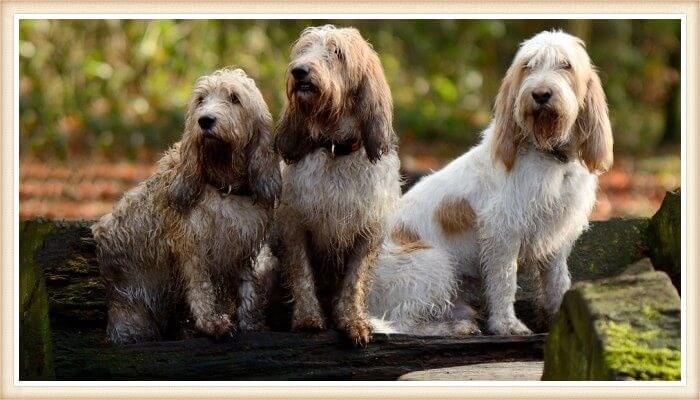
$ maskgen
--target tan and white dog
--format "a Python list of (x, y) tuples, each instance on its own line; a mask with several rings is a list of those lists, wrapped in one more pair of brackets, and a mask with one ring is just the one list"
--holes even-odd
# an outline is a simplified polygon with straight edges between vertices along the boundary
[(272, 119), (262, 95), (251, 78), (241, 69), (222, 69), (197, 80), (187, 110), (182, 140), (166, 151), (153, 175), (128, 192), (116, 203), (112, 212), (104, 216), (91, 227), (97, 246), (97, 255), (109, 302), (107, 334), (111, 342), (121, 344), (162, 339), (173, 321), (176, 305), (185, 300), (198, 329), (210, 335), (221, 336), (235, 329), (253, 330), (261, 326), (254, 262), (267, 235), (275, 203), (281, 191), (279, 159), (273, 149)]
[(514, 303), (517, 285), (516, 272), (521, 268), (538, 275), (541, 286), (541, 306), (549, 315), (557, 310), (570, 284), (567, 257), (575, 240), (587, 226), (589, 214), (595, 202), (598, 174), (611, 166), (613, 142), (605, 97), (600, 81), (580, 39), (560, 31), (545, 31), (523, 43), (507, 73), (496, 99), (494, 120), (483, 132), (481, 143), (437, 172), (419, 181), (402, 199), (391, 223), (390, 233), (378, 262), (368, 301), (369, 312), (380, 322), (388, 323), (390, 331), (427, 335), (465, 335), (481, 333), (473, 307), (484, 301), (487, 332), (500, 335), (529, 334), (530, 330), (515, 316)]
[(368, 320), (365, 303), (367, 283), (383, 240), (389, 216), (400, 195), (399, 172), (396, 138), (392, 125), (393, 111), (391, 94), (378, 56), (357, 30), (327, 25), (305, 29), (293, 47), (287, 78), (287, 103), (278, 126), (275, 145), (286, 163), (282, 171), (283, 189), (278, 210), (275, 215), (275, 251), (293, 299), (292, 330), (321, 330), (332, 324), (358, 345), (366, 345), (371, 337), (371, 326)]

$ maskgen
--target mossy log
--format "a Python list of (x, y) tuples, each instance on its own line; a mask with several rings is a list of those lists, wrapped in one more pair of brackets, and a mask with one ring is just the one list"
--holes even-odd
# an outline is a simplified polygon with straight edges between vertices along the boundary
[(652, 218), (650, 224), (650, 257), (656, 269), (666, 272), (669, 276), (677, 290), (680, 292), (681, 274), (681, 195), (680, 188), (667, 193), (658, 212)]
[[(95, 246), (89, 227), (92, 221), (53, 221), (38, 219), (22, 222), (21, 231), (32, 232), (26, 239), (40, 244), (33, 252), (33, 259), (37, 266), (44, 272), (48, 294), (51, 320), (54, 325), (66, 324), (71, 325), (78, 323), (85, 326), (104, 324), (106, 304), (104, 287), (100, 279), (99, 270), (95, 256)], [(646, 231), (648, 227), (648, 219), (614, 219), (609, 221), (596, 221), (591, 223), (591, 227), (579, 238), (569, 259), (569, 266), (574, 282), (581, 280), (613, 276), (619, 274), (631, 263), (645, 256), (647, 249)], [(527, 290), (528, 285), (524, 282), (525, 291), (518, 295), (519, 299), (527, 301), (531, 296)], [(523, 304), (519, 307), (527, 321), (532, 311), (527, 309), (528, 305)]]
[[(471, 351), (477, 346), (490, 346), (489, 360), (495, 361), (535, 359), (541, 350), (542, 335), (518, 343), (499, 337), (452, 340), (437, 338), (425, 339), (396, 336), (389, 337), (379, 336), (367, 351), (357, 353), (340, 350), (344, 345), (332, 332), (310, 337), (278, 332), (250, 334), (233, 341), (213, 342), (205, 338), (191, 338), (191, 331), (184, 330), (186, 339), (122, 348), (109, 347), (104, 341), (106, 298), (95, 256), (95, 245), (89, 228), (92, 221), (53, 221), (39, 219), (21, 222), (20, 256), (21, 296), (33, 297), (34, 288), (39, 288), (37, 299), (43, 298), (49, 317), (42, 311), (38, 319), (24, 313), (20, 324), (43, 334), (32, 335), (33, 347), (42, 349), (41, 369), (36, 367), (37, 353), (28, 351), (28, 344), (22, 348), (20, 359), (39, 370), (23, 376), (29, 379), (51, 379), (51, 341), (44, 339), (53, 330), (53, 359), (57, 379), (230, 379), (329, 379), (333, 378), (380, 379), (398, 376), (412, 369), (434, 368), (483, 362), (487, 350)], [(568, 261), (573, 281), (613, 276), (625, 271), (628, 265), (649, 254), (649, 219), (614, 219), (609, 221), (592, 222), (590, 228), (578, 240)], [(517, 306), (519, 317), (542, 333), (546, 329), (536, 320), (528, 284), (524, 282)], [(282, 327), (280, 315), (286, 316), (288, 309), (277, 307), (268, 312), (268, 321), (276, 321), (271, 326)], [(284, 365), (292, 369), (287, 373), (266, 373), (261, 366), (275, 364), (264, 357), (276, 361), (278, 370)], [(252, 352), (235, 363), (237, 356), (232, 351), (241, 352), (244, 347)], [(190, 347), (201, 349), (202, 358), (191, 359)], [(424, 346), (431, 355), (408, 350), (413, 346)], [(522, 352), (522, 357), (510, 351), (512, 343)], [(387, 358), (378, 366), (365, 361)], [(306, 352), (294, 352), (282, 346), (298, 347)], [(277, 349), (261, 343), (279, 342)], [(163, 358), (150, 353), (158, 351), (169, 355)], [(353, 360), (349, 367), (344, 369), (344, 360)], [(341, 360), (336, 364), (328, 363), (328, 359)], [(301, 370), (295, 359), (304, 361)], [(464, 347), (463, 353), (455, 352), (457, 347)], [(208, 360), (219, 357), (221, 364)], [(416, 362), (406, 361), (412, 357), (418, 357)], [(162, 375), (153, 371), (165, 368)], [(453, 359), (442, 354), (454, 353)], [(264, 355), (257, 359), (256, 352)], [(222, 364), (232, 364), (225, 369)], [(31, 304), (41, 305), (40, 301)]]
[(576, 284), (566, 295), (549, 333), (545, 349), (545, 364), (542, 380), (680, 380), (680, 299), (668, 276), (659, 271), (624, 274), (618, 277)]
[(45, 224), (31, 224), (27, 226), (23, 223), (20, 229), (20, 262), (22, 266), (19, 271), (20, 305), (19, 350), (21, 355), (19, 376), (21, 380), (38, 379), (50, 379), (54, 377), (52, 344), (49, 317), (49, 305), (47, 297), (43, 272), (40, 266), (35, 263), (33, 255), (43, 244), (42, 238), (52, 226)]
[(590, 223), (590, 228), (579, 237), (568, 259), (569, 268), (573, 282), (616, 276), (622, 272), (631, 264), (643, 258), (648, 254), (649, 244), (648, 232), (649, 218), (614, 218), (606, 221), (594, 221)]
[[(32, 250), (21, 245), (22, 252), (21, 257), (28, 264), (36, 265), (44, 274), (52, 325), (58, 327), (62, 325), (82, 325), (87, 326), (104, 323), (106, 315), (106, 294), (95, 255), (95, 245), (90, 228), (91, 221), (56, 221), (37, 219), (38, 220), (23, 221), (20, 226), (21, 242), (34, 243)], [(25, 267), (24, 261), (20, 265), (20, 271)]]

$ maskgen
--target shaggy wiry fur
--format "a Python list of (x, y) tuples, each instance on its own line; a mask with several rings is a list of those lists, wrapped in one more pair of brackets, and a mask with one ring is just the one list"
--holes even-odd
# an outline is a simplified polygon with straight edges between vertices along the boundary
[(101, 218), (92, 228), (97, 245), (97, 255), (109, 298), (108, 319), (108, 337), (116, 344), (160, 339), (168, 329), (174, 306), (185, 297), (198, 329), (210, 335), (220, 336), (235, 328), (231, 316), (234, 309), (238, 325), (243, 330), (256, 328), (256, 288), (251, 259), (255, 258), (267, 233), (273, 205), (281, 190), (279, 159), (274, 151), (270, 114), (262, 96), (252, 80), (241, 70), (224, 69), (198, 79), (188, 107), (182, 140), (170, 148), (159, 162), (156, 172), (148, 179), (125, 194), (110, 213)]
[[(513, 307), (516, 291), (516, 270), (538, 275), (541, 285), (541, 307), (550, 315), (557, 310), (564, 294), (570, 285), (567, 257), (575, 240), (587, 226), (589, 213), (594, 205), (598, 174), (608, 168), (612, 161), (612, 138), (605, 97), (598, 77), (580, 40), (563, 32), (543, 32), (523, 43), (503, 81), (495, 105), (495, 115), (480, 144), (439, 171), (423, 179), (403, 196), (391, 224), (391, 235), (378, 262), (375, 281), (368, 299), (370, 313), (388, 323), (394, 331), (428, 335), (466, 335), (480, 333), (474, 308), (483, 299), (486, 315), (486, 328), (490, 333), (502, 335), (526, 334), (531, 332), (516, 316)], [(421, 243), (419, 247), (397, 241), (397, 236)]]
[[(372, 269), (385, 231), (386, 219), (400, 194), (399, 171), (395, 134), (392, 127), (392, 99), (378, 56), (355, 29), (325, 26), (306, 29), (293, 47), (287, 83), (287, 104), (278, 127), (276, 146), (287, 164), (283, 169), (283, 192), (280, 206), (276, 214), (277, 241), (275, 249), (293, 298), (292, 329), (297, 330), (320, 330), (327, 326), (326, 315), (332, 315), (336, 326), (357, 344), (365, 345), (371, 338), (371, 327), (367, 319), (365, 301), (368, 273)], [(356, 151), (341, 155), (334, 155), (335, 144), (354, 143)]]

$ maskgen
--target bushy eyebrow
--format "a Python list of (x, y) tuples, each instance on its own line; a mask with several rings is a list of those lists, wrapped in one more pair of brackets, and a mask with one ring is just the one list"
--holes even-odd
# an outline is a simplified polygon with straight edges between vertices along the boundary
[(522, 68), (532, 68), (540, 66), (543, 66), (551, 68), (559, 68), (565, 65), (571, 65), (571, 61), (569, 56), (560, 50), (553, 48), (546, 48), (529, 55), (522, 60)]
[(195, 87), (192, 93), (194, 98), (204, 96), (208, 94), (207, 88), (200, 84)]

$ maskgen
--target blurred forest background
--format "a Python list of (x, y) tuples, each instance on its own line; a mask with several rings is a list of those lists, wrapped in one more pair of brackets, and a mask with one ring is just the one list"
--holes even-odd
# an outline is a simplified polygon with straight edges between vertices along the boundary
[(438, 168), (477, 142), (479, 132), (488, 124), (499, 83), (521, 42), (544, 29), (563, 29), (585, 40), (593, 62), (598, 66), (608, 99), (615, 138), (616, 161), (612, 170), (601, 177), (601, 189), (594, 219), (628, 215), (651, 215), (659, 205), (665, 191), (680, 184), (680, 22), (672, 20), (332, 20), (20, 20), (20, 215), (22, 219), (38, 216), (90, 219), (109, 211), (114, 201), (127, 189), (149, 175), (159, 154), (181, 135), (185, 103), (196, 78), (223, 66), (241, 66), (256, 80), (275, 117), (284, 102), (283, 84), (290, 46), (305, 27), (327, 23), (357, 27), (378, 52), (392, 90), (395, 107), (395, 127), (401, 138), (402, 167), (413, 172)]

